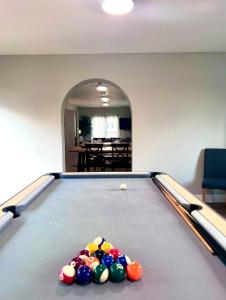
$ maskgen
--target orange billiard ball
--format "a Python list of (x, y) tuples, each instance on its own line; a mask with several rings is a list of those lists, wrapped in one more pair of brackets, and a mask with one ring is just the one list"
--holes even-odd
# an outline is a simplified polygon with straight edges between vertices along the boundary
[(136, 281), (142, 278), (143, 274), (143, 269), (140, 263), (136, 261), (133, 262), (127, 265), (126, 270), (127, 278), (131, 280), (132, 281)]
[(86, 261), (85, 263), (87, 267), (88, 266), (91, 270), (93, 270), (97, 267), (96, 266), (100, 264), (99, 259), (95, 257), (89, 257)]

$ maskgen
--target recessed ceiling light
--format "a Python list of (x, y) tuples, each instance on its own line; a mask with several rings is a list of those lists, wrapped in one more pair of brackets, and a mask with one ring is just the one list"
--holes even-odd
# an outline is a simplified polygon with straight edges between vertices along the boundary
[(100, 83), (99, 83), (96, 88), (99, 92), (107, 92), (107, 87)]
[(100, 99), (102, 100), (100, 101), (107, 102), (109, 101), (109, 98), (107, 97), (101, 97)]
[(134, 5), (133, 1), (131, 0), (105, 0), (102, 5), (103, 10), (108, 13), (111, 14), (116, 15), (120, 15), (128, 13), (133, 9)]
[(109, 103), (102, 103), (102, 106), (106, 106), (105, 107), (109, 106)]

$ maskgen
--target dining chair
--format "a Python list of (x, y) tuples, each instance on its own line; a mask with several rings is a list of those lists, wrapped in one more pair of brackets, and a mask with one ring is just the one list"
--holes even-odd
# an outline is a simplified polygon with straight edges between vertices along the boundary
[(89, 173), (90, 169), (90, 168), (94, 168), (94, 171), (96, 171), (96, 168), (100, 168), (103, 171), (105, 168), (105, 162), (103, 154), (103, 144), (101, 143), (87, 143), (89, 144), (85, 144), (85, 167)]
[(119, 169), (125, 169), (128, 171), (131, 167), (131, 160), (129, 154), (129, 143), (112, 143), (111, 145), (112, 149), (111, 158), (111, 168), (113, 172), (116, 168)]

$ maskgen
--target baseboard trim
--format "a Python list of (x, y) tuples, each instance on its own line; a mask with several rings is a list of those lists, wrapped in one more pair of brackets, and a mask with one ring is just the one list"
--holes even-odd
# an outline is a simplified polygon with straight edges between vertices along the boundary
[[(206, 194), (205, 197), (205, 202), (208, 203), (226, 203), (226, 194), (224, 193), (220, 193), (222, 194)], [(195, 195), (198, 199), (202, 200), (202, 194), (198, 194), (196, 195)]]

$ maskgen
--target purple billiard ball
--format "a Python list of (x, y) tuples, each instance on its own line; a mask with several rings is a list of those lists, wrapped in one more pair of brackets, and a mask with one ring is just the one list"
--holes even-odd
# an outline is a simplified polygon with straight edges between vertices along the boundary
[(70, 263), (70, 265), (74, 267), (75, 271), (76, 270), (81, 266), (85, 265), (85, 263), (80, 257), (76, 257), (72, 259)]
[(78, 255), (78, 257), (79, 257), (85, 262), (87, 259), (88, 258), (90, 257), (90, 252), (87, 250), (81, 250)]
[(93, 271), (87, 266), (82, 266), (78, 268), (76, 275), (76, 282), (79, 284), (87, 284), (91, 282), (93, 278)]
[(127, 267), (127, 265), (131, 263), (131, 262), (130, 258), (126, 255), (122, 255), (118, 257), (116, 261), (116, 262), (120, 264), (125, 268)]
[(113, 257), (109, 255), (105, 255), (105, 257), (104, 255), (101, 261), (101, 263), (107, 267), (108, 268), (110, 268), (114, 262), (114, 258)]

